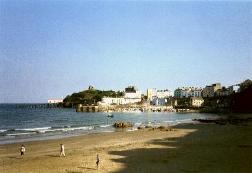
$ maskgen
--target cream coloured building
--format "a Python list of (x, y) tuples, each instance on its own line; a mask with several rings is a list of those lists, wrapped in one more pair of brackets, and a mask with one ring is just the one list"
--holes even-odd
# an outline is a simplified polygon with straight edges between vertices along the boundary
[(194, 107), (201, 107), (203, 105), (204, 101), (205, 100), (201, 97), (192, 97), (190, 98), (191, 106)]
[(158, 90), (155, 88), (151, 89), (147, 89), (147, 99), (151, 101), (154, 99), (159, 98), (159, 99), (163, 98), (167, 98), (171, 96), (172, 96), (172, 92), (170, 90), (166, 89), (162, 90)]
[(156, 95), (157, 98), (167, 98), (171, 96), (172, 96), (172, 92), (169, 90), (167, 89), (163, 89), (165, 90), (157, 90)]
[(153, 99), (156, 95), (156, 89), (154, 88), (152, 89), (147, 89), (147, 100), (152, 101)]

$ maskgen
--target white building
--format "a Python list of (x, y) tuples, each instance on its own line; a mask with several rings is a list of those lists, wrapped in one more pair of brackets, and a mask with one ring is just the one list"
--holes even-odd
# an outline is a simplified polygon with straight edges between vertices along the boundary
[(62, 103), (63, 101), (63, 99), (48, 99), (48, 103), (52, 104), (57, 103)]
[(141, 91), (137, 91), (134, 93), (129, 93), (125, 92), (124, 98), (133, 99), (141, 99)]
[(156, 98), (158, 97), (154, 98), (152, 101), (152, 104), (156, 106), (166, 106), (167, 102), (167, 98)]
[(193, 87), (181, 87), (183, 88), (179, 88), (174, 91), (174, 97), (178, 98), (182, 98), (195, 97), (201, 97), (202, 93), (202, 89), (201, 88)]
[(191, 97), (201, 97), (202, 93), (202, 89), (200, 88), (195, 88), (192, 90), (191, 91), (190, 95), (191, 93)]
[(171, 96), (172, 96), (172, 92), (170, 90), (166, 89), (162, 90), (158, 90), (155, 88), (151, 89), (147, 89), (147, 99), (151, 101), (155, 98), (167, 98)]
[(125, 99), (123, 98), (115, 98), (110, 97), (106, 97), (102, 98), (102, 101), (97, 104), (104, 105), (113, 105), (111, 104), (120, 105), (125, 104)]
[(125, 87), (125, 92), (124, 96), (125, 100), (125, 104), (130, 104), (134, 103), (141, 102), (141, 91), (140, 91), (134, 86), (130, 86), (126, 88)]
[(141, 99), (141, 91), (140, 91), (134, 86), (130, 86), (126, 88), (125, 89), (125, 93), (124, 98), (131, 99)]
[(126, 88), (125, 89), (124, 97), (118, 98), (106, 97), (102, 98), (102, 101), (98, 103), (101, 105), (109, 105), (114, 104), (116, 105), (131, 104), (139, 102), (141, 102), (141, 91), (140, 91), (134, 86), (130, 86)]
[(171, 96), (172, 96), (172, 92), (170, 90), (166, 89), (164, 90), (157, 90), (156, 95), (157, 98), (167, 98)]

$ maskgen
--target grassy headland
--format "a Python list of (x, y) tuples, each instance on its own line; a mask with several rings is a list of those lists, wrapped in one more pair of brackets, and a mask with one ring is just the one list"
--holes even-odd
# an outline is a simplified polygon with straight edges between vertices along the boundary
[(114, 91), (110, 90), (106, 91), (93, 89), (89, 89), (87, 90), (86, 90), (66, 96), (66, 97), (63, 101), (63, 106), (66, 107), (70, 107), (75, 106), (78, 104), (90, 105), (95, 104), (99, 101), (101, 101), (103, 97), (121, 97), (123, 96), (123, 92), (119, 91)]

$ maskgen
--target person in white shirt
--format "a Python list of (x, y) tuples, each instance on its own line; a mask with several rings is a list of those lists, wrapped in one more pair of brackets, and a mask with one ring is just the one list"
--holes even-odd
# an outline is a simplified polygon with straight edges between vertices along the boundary
[(25, 148), (23, 144), (20, 149), (21, 156), (23, 156), (25, 152)]
[(65, 157), (65, 152), (64, 145), (62, 144), (60, 144), (60, 157), (63, 156)]

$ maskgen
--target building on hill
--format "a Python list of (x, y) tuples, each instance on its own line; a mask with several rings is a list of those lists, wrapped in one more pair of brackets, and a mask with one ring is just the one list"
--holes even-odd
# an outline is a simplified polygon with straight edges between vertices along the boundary
[(166, 89), (162, 90), (157, 90), (156, 97), (159, 98), (167, 98), (171, 96), (172, 96), (172, 92), (170, 90)]
[(114, 97), (106, 97), (102, 98), (102, 101), (97, 104), (104, 105), (109, 105), (114, 104), (116, 105), (131, 104), (137, 103), (142, 101), (142, 98), (141, 91), (140, 91), (134, 86), (130, 86), (126, 88), (125, 87), (124, 97), (112, 98)]
[(165, 98), (170, 98), (168, 97), (172, 96), (172, 92), (170, 90), (166, 89), (162, 90), (158, 90), (155, 88), (151, 89), (147, 89), (147, 100), (152, 101), (154, 100), (152, 99), (160, 98), (158, 99)]
[(224, 87), (222, 87), (220, 83), (217, 83), (207, 86), (203, 89), (202, 94), (203, 98), (210, 97), (216, 97), (227, 96), (232, 94), (238, 91), (239, 86), (235, 85), (234, 85), (227, 87), (222, 86)]
[(134, 103), (141, 102), (141, 91), (139, 90), (134, 86), (128, 86), (130, 87), (126, 87), (125, 90), (124, 98), (125, 100), (125, 104), (129, 104)]
[(134, 92), (138, 91), (137, 87), (135, 86), (129, 86), (125, 88), (125, 92), (128, 93), (136, 93)]
[(155, 98), (157, 94), (156, 92), (157, 92), (155, 88), (151, 89), (147, 89), (147, 100), (152, 101), (154, 97)]
[(89, 85), (88, 90), (95, 90), (95, 87), (91, 85)]
[(50, 104), (63, 103), (63, 99), (48, 99), (48, 103)]
[(140, 91), (134, 86), (130, 86), (126, 88), (125, 89), (125, 94), (124, 98), (127, 98), (132, 99), (130, 98), (135, 99), (139, 99), (140, 98), (141, 100), (141, 91)]
[(182, 98), (197, 97), (201, 97), (202, 90), (201, 88), (193, 87), (181, 87), (183, 88), (179, 88), (174, 91), (174, 97), (177, 98)]
[(221, 89), (216, 90), (215, 95), (216, 96), (226, 96), (231, 95), (234, 91), (232, 86), (231, 86), (227, 88), (226, 87), (222, 87)]
[(216, 83), (205, 87), (202, 92), (202, 96), (203, 98), (206, 97), (214, 97), (215, 95), (215, 93), (216, 91), (221, 89), (222, 88), (220, 83)]

